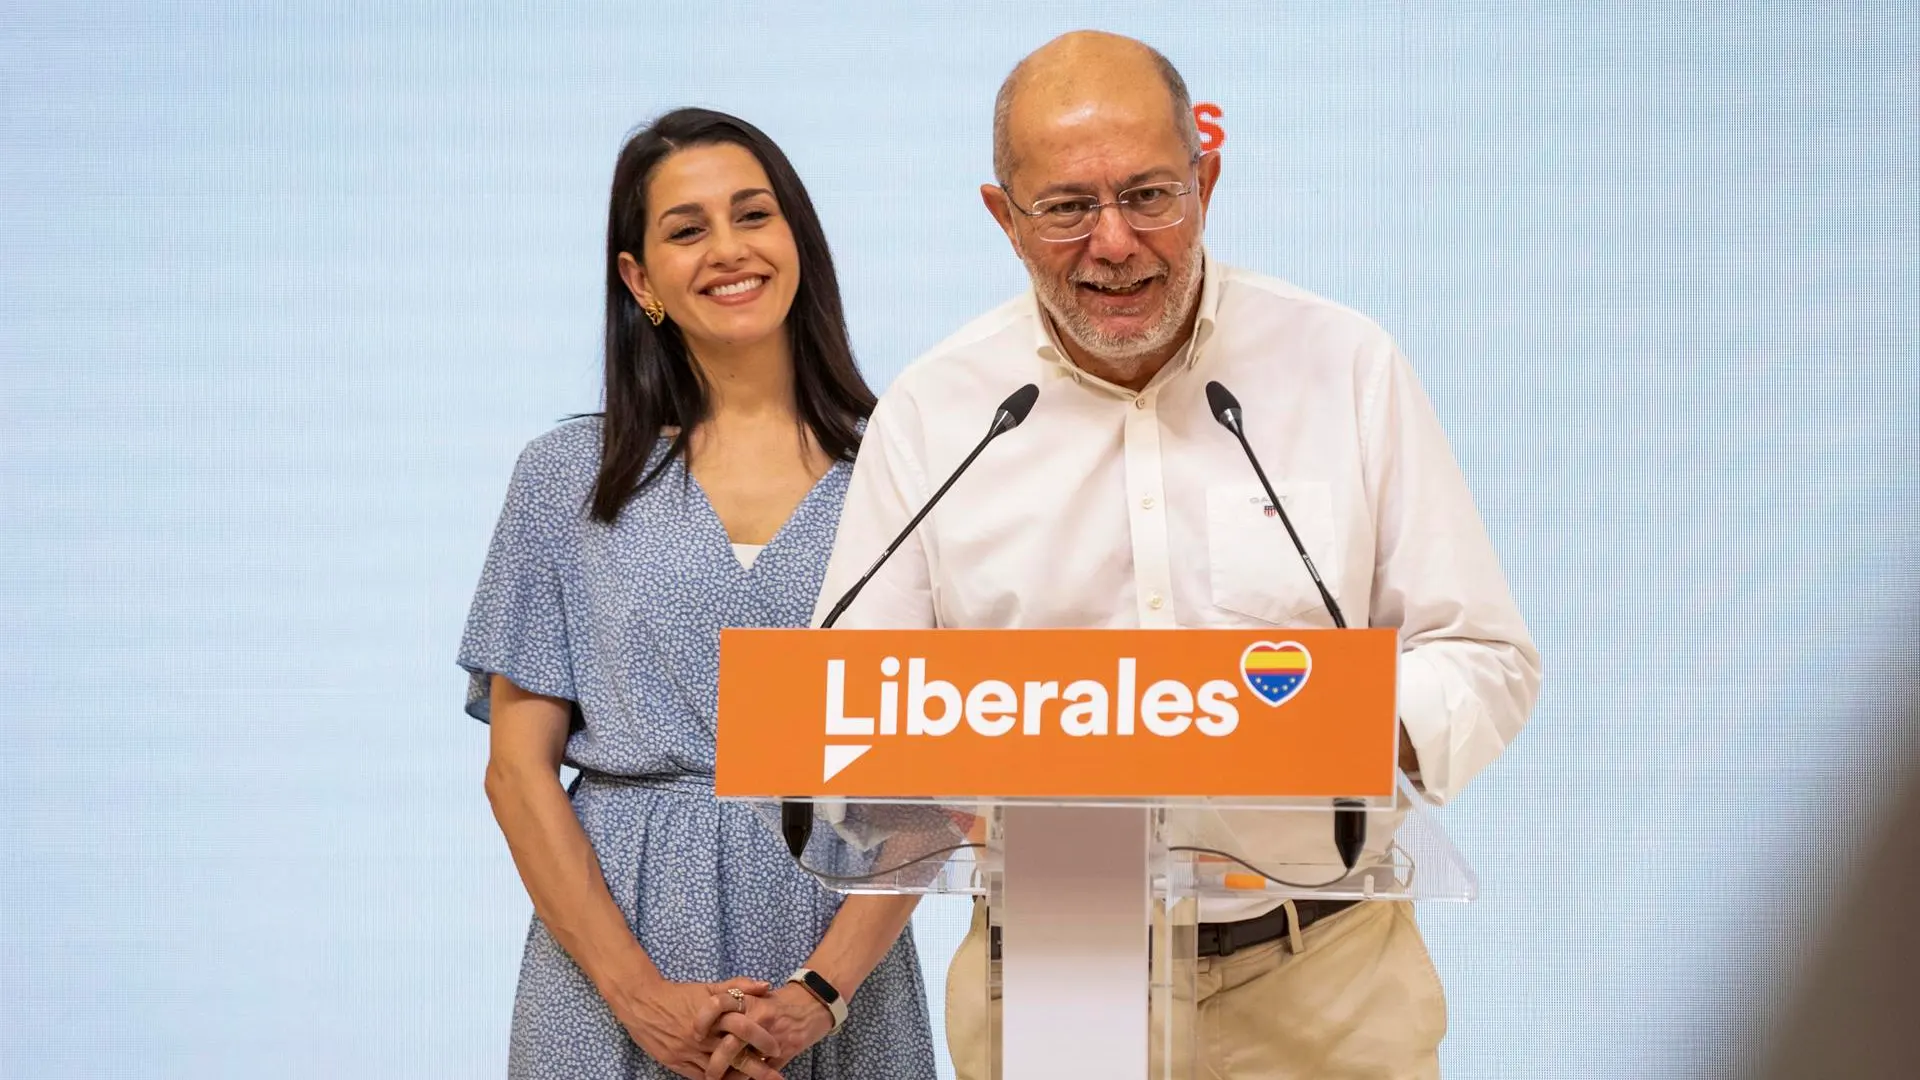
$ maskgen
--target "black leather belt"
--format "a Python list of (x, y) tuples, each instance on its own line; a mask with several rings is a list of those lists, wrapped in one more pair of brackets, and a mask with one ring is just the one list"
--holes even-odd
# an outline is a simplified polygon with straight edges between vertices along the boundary
[[(1250, 919), (1220, 923), (1200, 923), (1198, 927), (1197, 956), (1202, 957), (1226, 957), (1243, 948), (1247, 948), (1286, 936), (1288, 932), (1287, 915), (1284, 906)], [(1359, 904), (1359, 900), (1333, 900), (1295, 899), (1294, 906), (1301, 931), (1323, 919)]]
[[(1197, 929), (1197, 957), (1229, 957), (1239, 950), (1262, 944), (1286, 936), (1288, 929), (1285, 907), (1279, 907), (1270, 912), (1250, 919), (1217, 923), (1199, 923)], [(1321, 920), (1362, 903), (1357, 900), (1333, 900), (1295, 899), (1294, 904), (1301, 931)], [(1001, 927), (994, 925), (989, 927), (989, 948), (991, 960), (1001, 959)]]

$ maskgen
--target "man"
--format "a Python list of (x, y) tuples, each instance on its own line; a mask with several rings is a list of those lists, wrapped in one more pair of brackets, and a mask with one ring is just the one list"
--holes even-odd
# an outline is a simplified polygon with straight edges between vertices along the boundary
[[(1015, 67), (995, 103), (995, 177), (981, 197), (1031, 275), (1032, 291), (969, 324), (902, 374), (883, 398), (867, 429), (821, 598), (835, 600), (971, 448), (1004, 395), (1030, 381), (1042, 390), (1028, 422), (1002, 439), (903, 546), (838, 625), (849, 628), (1178, 627), (1249, 628), (1332, 625), (1319, 594), (1266, 503), (1237, 443), (1211, 417), (1203, 386), (1218, 379), (1240, 397), (1250, 438), (1326, 583), (1352, 624), (1400, 628), (1402, 763), (1434, 802), (1444, 801), (1500, 753), (1524, 723), (1538, 690), (1539, 661), (1433, 411), (1395, 343), (1366, 318), (1293, 287), (1209, 260), (1201, 239), (1221, 160), (1201, 151), (1186, 86), (1164, 57), (1132, 39), (1079, 32), (1053, 41)], [(1233, 923), (1234, 952), (1201, 959), (1197, 993), (1206, 1076), (1307, 1078), (1434, 1076), (1445, 1016), (1440, 989), (1407, 903), (1340, 904), (1304, 899), (1292, 904), (1205, 901), (1202, 922)], [(962, 1080), (987, 1080), (986, 928), (979, 912), (949, 981), (948, 1039)], [(1313, 838), (1268, 838), (1267, 849), (1332, 846), (1325, 816)], [(1262, 843), (1253, 824), (1225, 822), (1243, 852)], [(1392, 828), (1374, 828), (1375, 857)]]

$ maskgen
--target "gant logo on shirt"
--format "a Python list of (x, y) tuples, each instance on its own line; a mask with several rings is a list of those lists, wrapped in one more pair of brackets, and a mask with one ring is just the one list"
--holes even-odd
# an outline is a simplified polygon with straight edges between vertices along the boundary
[(1182, 794), (1266, 793), (1279, 777), (1292, 787), (1341, 795), (1393, 792), (1397, 639), (1393, 630), (1303, 631), (1271, 637), (1245, 630), (1031, 630), (880, 631), (726, 630), (723, 634), (717, 794), (754, 797), (1123, 796)]

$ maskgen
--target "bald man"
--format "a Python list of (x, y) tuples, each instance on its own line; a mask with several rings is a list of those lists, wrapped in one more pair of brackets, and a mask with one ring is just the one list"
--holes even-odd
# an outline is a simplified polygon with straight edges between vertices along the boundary
[[(1330, 591), (1353, 624), (1399, 628), (1402, 765), (1435, 803), (1448, 799), (1501, 752), (1525, 722), (1537, 694), (1540, 663), (1433, 410), (1393, 340), (1368, 319), (1285, 283), (1211, 261), (1201, 239), (1222, 161), (1201, 150), (1185, 83), (1161, 54), (1131, 39), (1084, 32), (1056, 39), (1018, 64), (999, 92), (994, 119), (994, 182), (980, 194), (1030, 276), (1032, 290), (968, 324), (897, 377), (867, 427), (822, 593), (823, 608), (847, 588), (975, 444), (999, 401), (1028, 381), (1042, 388), (1032, 415), (950, 493), (838, 622), (844, 628), (1185, 627), (1255, 629), (1332, 626), (1331, 617), (1233, 438), (1214, 423), (1203, 388), (1216, 379), (1239, 395), (1249, 438)], [(1329, 1079), (1435, 1077), (1446, 1007), (1409, 903), (1203, 899), (1195, 1042), (1200, 1077)], [(950, 974), (947, 1031), (958, 1076), (972, 1080), (998, 1075), (988, 1053), (987, 927), (980, 908)], [(1338, 863), (1324, 815), (1209, 816), (1253, 863)], [(1376, 821), (1363, 860), (1378, 861), (1394, 827)], [(1101, 1033), (1061, 1032), (1064, 1044)]]

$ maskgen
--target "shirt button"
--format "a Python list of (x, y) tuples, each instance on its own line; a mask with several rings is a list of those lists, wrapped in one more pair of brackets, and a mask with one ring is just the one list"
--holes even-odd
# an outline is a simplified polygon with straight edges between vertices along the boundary
[(1162, 608), (1164, 604), (1164, 599), (1159, 593), (1152, 593), (1148, 600), (1148, 606), (1154, 610), (1158, 610)]
[(1136, 409), (1140, 409), (1144, 410), (1148, 405), (1148, 399), (1144, 396), (1137, 396), (1134, 401)]
[(1141, 499), (1141, 506), (1145, 509), (1152, 509), (1155, 504), (1154, 498), (1150, 496), (1146, 496)]

